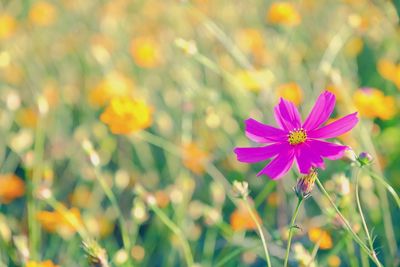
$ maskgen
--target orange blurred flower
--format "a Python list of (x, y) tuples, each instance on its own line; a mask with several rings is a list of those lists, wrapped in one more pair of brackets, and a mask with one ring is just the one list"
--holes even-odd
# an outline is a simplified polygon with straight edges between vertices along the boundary
[(374, 88), (363, 88), (356, 91), (353, 96), (353, 100), (356, 107), (362, 116), (373, 119), (374, 118), (379, 118), (383, 120), (388, 120), (394, 117), (397, 110), (395, 100), (392, 96), (385, 96), (382, 91)]
[(163, 208), (167, 207), (170, 201), (170, 199), (168, 195), (165, 191), (160, 190), (155, 193), (155, 196), (157, 204), (159, 207)]
[(130, 51), (133, 58), (136, 64), (141, 67), (146, 68), (153, 68), (159, 66), (161, 63), (161, 53), (159, 45), (153, 38), (147, 37), (138, 37), (133, 39), (131, 43)]
[(127, 134), (141, 130), (146, 128), (150, 126), (152, 122), (152, 110), (144, 101), (136, 99), (129, 97), (117, 97), (112, 99), (104, 112), (100, 116), (101, 121), (109, 126), (112, 133), (117, 134)]
[(29, 18), (32, 23), (39, 26), (48, 26), (52, 24), (55, 20), (57, 15), (57, 11), (55, 7), (51, 4), (48, 2), (42, 1), (38, 1), (34, 3), (29, 12)]
[(399, 90), (400, 88), (400, 64), (397, 65), (393, 62), (389, 60), (385, 59), (380, 59), (377, 64), (377, 68), (380, 75), (384, 78), (388, 80), (393, 82), (397, 87)]
[(17, 24), (15, 18), (10, 15), (3, 13), (4, 14), (0, 14), (0, 39), (5, 39), (10, 37), (15, 31)]
[(117, 97), (122, 97), (130, 95), (134, 87), (133, 81), (127, 77), (117, 72), (111, 72), (93, 88), (90, 92), (89, 97), (89, 101), (92, 105), (97, 106), (103, 106), (107, 104), (112, 98)]
[(183, 146), (183, 165), (190, 170), (195, 173), (199, 175), (203, 174), (205, 169), (205, 164), (209, 157), (209, 154), (201, 149), (200, 149), (198, 145), (194, 143), (190, 143)]
[(267, 13), (267, 21), (274, 24), (277, 24), (289, 26), (295, 26), (301, 23), (301, 18), (298, 12), (294, 6), (290, 3), (286, 2), (276, 2), (271, 5)]
[(38, 119), (38, 112), (33, 108), (25, 108), (19, 110), (16, 115), (16, 121), (21, 127), (34, 128), (36, 127)]
[(29, 261), (26, 263), (26, 267), (59, 267), (59, 265), (55, 265), (51, 260), (47, 260), (42, 262), (33, 261)]
[(303, 100), (303, 92), (301, 88), (297, 83), (291, 82), (289, 83), (282, 84), (277, 87), (277, 94), (278, 96), (290, 101), (293, 102), (296, 106), (300, 104)]
[(397, 67), (395, 63), (390, 60), (386, 59), (382, 58), (384, 59), (379, 59), (377, 65), (377, 69), (380, 75), (384, 78), (388, 80), (392, 80), (394, 77), (395, 76)]
[(328, 249), (332, 248), (333, 244), (332, 238), (331, 237), (329, 233), (319, 228), (311, 228), (308, 233), (308, 236), (310, 240), (314, 243), (318, 243), (319, 241), (319, 247), (322, 249)]
[(267, 199), (267, 202), (269, 206), (274, 207), (278, 206), (278, 205), (280, 201), (280, 200), (279, 196), (277, 192), (273, 192), (270, 194), (269, 195)]
[(335, 255), (331, 255), (330, 257), (329, 255), (328, 262), (328, 266), (331, 267), (339, 267), (341, 265), (341, 261), (340, 257), (339, 257)]
[(51, 233), (57, 233), (64, 237), (68, 237), (72, 235), (76, 232), (78, 227), (82, 226), (83, 224), (81, 217), (80, 212), (77, 208), (71, 208), (64, 213), (57, 211), (41, 211), (37, 213), (37, 218), (40, 223), (45, 230)]
[(246, 29), (241, 29), (237, 32), (236, 36), (236, 40), (240, 48), (247, 52), (252, 52), (266, 48), (265, 47), (265, 43), (263, 38), (262, 33), (260, 30), (253, 28), (244, 28)]
[(1, 175), (0, 176), (0, 203), (4, 203), (7, 204), (11, 202), (15, 199), (21, 197), (25, 194), (25, 185), (23, 180), (17, 176), (13, 174), (3, 174)]
[[(230, 222), (231, 226), (234, 231), (253, 230), (257, 228), (257, 226), (250, 214), (244, 207), (239, 207), (231, 214), (230, 218)], [(257, 212), (254, 209), (254, 213), (258, 221), (261, 223), (261, 219)]]

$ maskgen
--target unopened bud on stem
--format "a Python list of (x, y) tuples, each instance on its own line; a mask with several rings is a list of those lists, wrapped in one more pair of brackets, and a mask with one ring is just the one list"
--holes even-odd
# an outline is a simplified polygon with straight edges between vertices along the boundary
[(306, 175), (302, 176), (298, 178), (297, 183), (295, 189), (296, 194), (300, 199), (304, 199), (309, 197), (312, 190), (314, 186), (316, 178), (317, 178), (317, 173), (315, 169), (311, 169), (309, 173)]
[(248, 183), (244, 181), (240, 182), (235, 180), (233, 183), (233, 191), (236, 196), (242, 198), (246, 198), (249, 194)]
[(362, 168), (362, 166), (370, 165), (372, 163), (373, 159), (372, 155), (371, 155), (367, 152), (361, 152), (357, 158), (357, 160), (360, 164)]

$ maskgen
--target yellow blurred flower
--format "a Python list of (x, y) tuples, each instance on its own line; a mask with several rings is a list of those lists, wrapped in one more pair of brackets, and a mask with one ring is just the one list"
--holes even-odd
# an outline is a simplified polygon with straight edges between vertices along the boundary
[(332, 248), (333, 244), (332, 238), (331, 237), (329, 233), (319, 228), (311, 228), (308, 233), (308, 236), (310, 240), (314, 243), (319, 243), (320, 250), (321, 249), (328, 249)]
[(150, 126), (152, 122), (152, 111), (150, 107), (142, 100), (136, 99), (129, 97), (117, 97), (112, 99), (104, 112), (100, 116), (101, 121), (109, 126), (112, 133), (117, 134), (127, 134), (141, 130), (146, 128)]
[(91, 235), (97, 238), (98, 237), (102, 238), (106, 237), (110, 235), (114, 229), (114, 222), (102, 214), (102, 215), (98, 216), (85, 218), (85, 223), (86, 227)]
[(345, 54), (351, 57), (355, 57), (363, 50), (364, 44), (363, 40), (359, 37), (353, 37), (355, 38), (351, 38), (347, 43), (345, 47)]
[(290, 101), (294, 103), (295, 105), (299, 105), (303, 100), (303, 92), (301, 88), (297, 83), (291, 82), (289, 83), (282, 84), (278, 86), (276, 91), (278, 96)]
[(76, 187), (73, 193), (69, 196), (69, 200), (70, 200), (72, 205), (77, 207), (84, 208), (89, 208), (93, 201), (93, 197), (92, 192), (88, 187), (84, 186), (79, 186), (77, 187)]
[(257, 92), (259, 92), (263, 87), (267, 87), (271, 84), (274, 79), (274, 77), (272, 73), (268, 70), (264, 70), (250, 71), (244, 70), (236, 73), (235, 77), (237, 81), (243, 87), (250, 91)]
[[(230, 223), (233, 230), (236, 231), (253, 230), (257, 228), (257, 226), (247, 209), (243, 207), (240, 207), (237, 209), (231, 214), (230, 219)], [(254, 213), (258, 221), (261, 223), (261, 219), (257, 212), (254, 209)]]
[(55, 265), (51, 260), (47, 260), (42, 262), (33, 261), (29, 261), (27, 262), (25, 267), (59, 267), (59, 265)]
[(342, 91), (345, 90), (333, 84), (329, 84), (326, 86), (326, 90), (334, 94), (336, 98), (337, 103), (338, 102), (342, 102), (344, 97), (343, 98), (343, 94)]
[(397, 110), (395, 100), (392, 96), (385, 96), (382, 91), (374, 88), (363, 88), (356, 91), (353, 96), (353, 100), (356, 107), (362, 116), (373, 119), (374, 118), (379, 118), (383, 120), (388, 120), (394, 117)]
[(80, 212), (77, 208), (70, 208), (66, 213), (62, 213), (58, 211), (41, 211), (37, 213), (37, 218), (40, 223), (45, 230), (51, 233), (57, 233), (64, 237), (69, 237), (73, 235), (77, 230), (77, 228), (82, 226), (83, 224), (81, 217)]
[(93, 88), (90, 92), (89, 97), (89, 101), (92, 105), (97, 106), (103, 106), (107, 104), (112, 98), (117, 97), (122, 97), (130, 95), (134, 87), (134, 83), (132, 80), (118, 72), (111, 72)]
[(29, 12), (29, 18), (32, 23), (39, 26), (48, 26), (52, 24), (55, 20), (57, 15), (57, 11), (55, 7), (51, 4), (49, 2), (43, 1), (38, 1), (34, 3)]
[(0, 39), (5, 39), (10, 37), (15, 31), (17, 24), (15, 18), (10, 15), (3, 13), (1, 14), (0, 15)]
[(23, 108), (18, 111), (16, 115), (16, 122), (22, 127), (31, 128), (35, 128), (38, 120), (38, 112), (33, 108)]
[(205, 164), (206, 162), (209, 158), (209, 154), (201, 149), (200, 149), (198, 145), (194, 143), (190, 143), (183, 146), (183, 165), (190, 170), (195, 173), (199, 175), (203, 174), (205, 170)]
[(289, 26), (295, 26), (301, 23), (301, 18), (298, 12), (294, 6), (290, 3), (286, 2), (276, 2), (271, 5), (267, 13), (267, 21), (274, 24), (277, 24)]
[(130, 49), (131, 55), (138, 66), (145, 68), (153, 68), (159, 66), (161, 63), (161, 53), (159, 45), (157, 41), (152, 38), (148, 37), (137, 37), (132, 40)]
[(24, 181), (20, 178), (13, 174), (3, 174), (1, 175), (0, 176), (0, 203), (4, 203), (7, 204), (11, 202), (15, 199), (21, 197), (25, 194), (25, 186)]

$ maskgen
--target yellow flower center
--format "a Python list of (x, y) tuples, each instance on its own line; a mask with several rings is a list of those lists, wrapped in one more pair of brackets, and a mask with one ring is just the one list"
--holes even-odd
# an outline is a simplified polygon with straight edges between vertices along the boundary
[(296, 129), (290, 132), (288, 136), (288, 141), (290, 144), (291, 145), (297, 145), (302, 143), (306, 141), (307, 137), (307, 135), (304, 129), (300, 128), (302, 129)]

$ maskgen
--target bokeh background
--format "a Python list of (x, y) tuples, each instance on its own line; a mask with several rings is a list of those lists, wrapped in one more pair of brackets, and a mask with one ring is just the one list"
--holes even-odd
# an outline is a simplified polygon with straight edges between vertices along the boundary
[[(250, 165), (238, 163), (233, 152), (234, 146), (251, 146), (243, 131), (243, 120), (250, 117), (273, 125), (272, 111), (280, 96), (293, 101), (305, 117), (320, 92), (326, 89), (336, 94), (337, 103), (333, 119), (358, 110), (361, 120), (353, 131), (335, 140), (351, 147), (355, 154), (367, 150), (374, 158), (370, 169), (382, 176), (398, 193), (400, 189), (400, 130), (399, 126), (400, 54), (399, 1), (335, 0), (270, 1), (248, 0), (195, 0), (191, 1), (125, 0), (102, 1), (98, 0), (22, 1), (0, 0), (0, 266), (89, 266), (92, 246), (100, 246), (101, 255), (107, 255), (110, 266), (186, 266), (187, 248), (198, 266), (265, 266), (261, 244), (254, 223), (240, 201), (232, 193), (233, 180), (249, 181), (251, 204), (265, 228), (274, 266), (282, 265), (289, 221), (297, 199), (292, 190), (298, 174), (295, 169), (278, 182), (255, 176), (264, 163)], [(328, 201), (315, 189), (300, 211), (290, 259), (291, 266), (367, 266), (368, 261), (341, 225)], [(398, 264), (400, 239), (399, 210), (390, 194), (372, 178), (368, 170), (360, 173), (361, 200), (379, 258), (387, 267)], [(354, 200), (354, 181), (348, 156), (347, 161), (328, 162), (326, 170), (319, 172), (319, 176), (334, 200), (359, 234), (363, 235)], [(82, 245), (82, 241), (95, 240), (96, 245)]]

